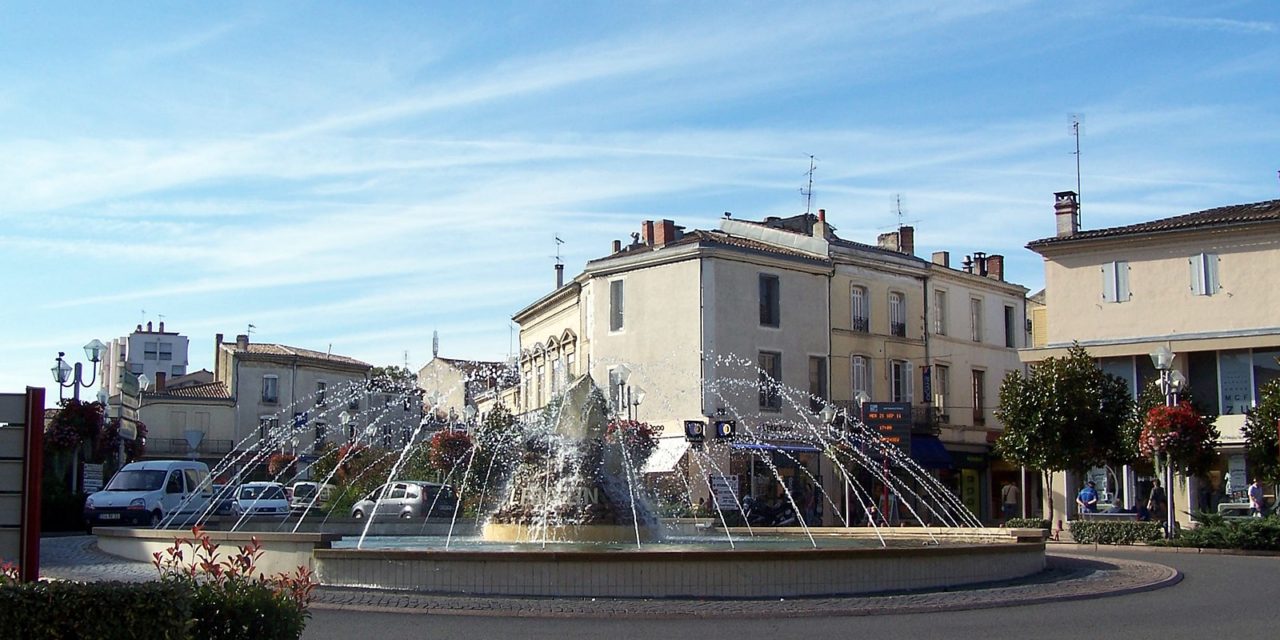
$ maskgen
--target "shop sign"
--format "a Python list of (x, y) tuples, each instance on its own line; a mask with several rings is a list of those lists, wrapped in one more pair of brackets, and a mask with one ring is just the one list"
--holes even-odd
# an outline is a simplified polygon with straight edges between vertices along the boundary
[(735, 474), (726, 475), (718, 474), (709, 474), (709, 483), (715, 501), (720, 511), (739, 511), (739, 503), (735, 494), (739, 485), (739, 476)]
[(905, 454), (910, 455), (911, 435), (911, 405), (907, 403), (866, 403), (863, 407), (863, 422), (871, 429), (879, 435), (881, 441), (899, 447)]
[(103, 486), (103, 464), (89, 464), (87, 463), (83, 465), (83, 488), (85, 493), (89, 494), (97, 492), (101, 490)]

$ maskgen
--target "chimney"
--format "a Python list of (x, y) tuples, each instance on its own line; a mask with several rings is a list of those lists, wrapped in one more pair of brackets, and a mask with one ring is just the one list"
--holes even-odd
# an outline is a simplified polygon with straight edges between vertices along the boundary
[(160, 320), (158, 327), (158, 332), (160, 333), (164, 333), (165, 329), (164, 328), (164, 322)]
[(826, 224), (826, 218), (825, 209), (820, 208), (818, 211), (818, 222)]
[(249, 336), (246, 334), (239, 334), (236, 338), (236, 351), (247, 351), (248, 347), (249, 340)]
[(914, 226), (901, 226), (899, 229), (899, 251), (910, 256), (914, 256)]
[(154, 393), (161, 394), (165, 393), (166, 381), (166, 374), (163, 372), (156, 372), (155, 377), (154, 385), (153, 389)]
[(621, 240), (616, 239), (612, 241), (612, 253), (616, 253), (620, 252), (622, 248), (621, 245)]
[(136, 327), (135, 332), (141, 333), (142, 331), (142, 326), (140, 322)]
[(973, 252), (973, 273), (984, 277), (988, 275), (988, 260), (985, 252)]
[(1079, 230), (1079, 209), (1078, 194), (1073, 191), (1055, 192), (1055, 205), (1054, 209), (1057, 232), (1057, 237), (1066, 237), (1076, 234)]
[(146, 325), (146, 332), (151, 334), (152, 330), (152, 322), (148, 321)]
[(932, 263), (949, 268), (949, 251), (938, 251), (932, 253)]
[(559, 263), (555, 264), (556, 280), (556, 289), (563, 287), (564, 275), (564, 265)]
[(661, 247), (676, 240), (676, 227), (674, 221), (663, 219), (656, 226), (656, 234), (652, 245)]
[(654, 225), (653, 221), (646, 220), (642, 224), (641, 240), (643, 244), (652, 246), (654, 243)]
[(1004, 256), (997, 254), (992, 254), (986, 258), (987, 266), (987, 276), (998, 281), (1003, 281), (1003, 264)]
[(897, 251), (899, 250), (899, 236), (898, 232), (889, 232), (885, 233), (879, 234), (877, 238), (877, 245), (879, 248)]
[(962, 263), (962, 270), (967, 273), (973, 273), (974, 262), (971, 256), (966, 255)]

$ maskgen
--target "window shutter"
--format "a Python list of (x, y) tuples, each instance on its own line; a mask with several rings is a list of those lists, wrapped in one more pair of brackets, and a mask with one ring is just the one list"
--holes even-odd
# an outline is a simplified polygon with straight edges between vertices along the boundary
[(1205, 264), (1204, 276), (1205, 286), (1205, 295), (1214, 295), (1219, 288), (1218, 270), (1219, 258), (1216, 254), (1204, 254)]
[(1116, 277), (1116, 283), (1115, 298), (1117, 302), (1124, 302), (1130, 300), (1131, 296), (1129, 285), (1129, 264), (1126, 262), (1117, 261), (1114, 266)]
[(910, 361), (903, 362), (904, 374), (904, 388), (903, 393), (905, 401), (909, 404), (913, 402), (914, 366)]
[(1103, 292), (1102, 295), (1104, 302), (1116, 302), (1116, 292), (1115, 263), (1109, 262), (1102, 265)]
[(1204, 276), (1203, 262), (1204, 254), (1199, 254), (1188, 259), (1190, 280), (1190, 289), (1193, 295), (1204, 295), (1204, 283), (1203, 274)]

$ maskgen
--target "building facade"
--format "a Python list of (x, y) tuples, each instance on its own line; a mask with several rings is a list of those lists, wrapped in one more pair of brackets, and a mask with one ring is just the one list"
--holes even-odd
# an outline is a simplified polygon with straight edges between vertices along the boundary
[(109, 396), (119, 396), (124, 372), (140, 375), (146, 375), (148, 380), (155, 381), (158, 373), (173, 378), (187, 374), (189, 347), (189, 338), (175, 332), (166, 332), (165, 325), (162, 320), (154, 330), (151, 321), (144, 326), (139, 324), (130, 335), (112, 340), (100, 365), (100, 373)]
[[(1280, 296), (1273, 285), (1280, 262), (1280, 200), (1220, 207), (1127, 226), (1085, 231), (1078, 228), (1078, 200), (1075, 192), (1056, 193), (1057, 235), (1026, 245), (1045, 259), (1044, 342), (1021, 353), (1027, 363), (1062, 355), (1076, 341), (1098, 359), (1102, 369), (1125, 380), (1136, 395), (1143, 386), (1157, 383), (1159, 375), (1149, 354), (1163, 346), (1175, 353), (1174, 368), (1184, 376), (1196, 401), (1219, 415), (1216, 424), (1221, 436), (1221, 453), (1213, 469), (1205, 478), (1191, 478), (1177, 499), (1180, 514), (1186, 506), (1210, 510), (1223, 501), (1238, 499), (1248, 484), (1241, 431), (1247, 411), (1257, 403), (1260, 387), (1280, 375), (1280, 327), (1273, 313)], [(1130, 500), (1144, 496), (1148, 486), (1141, 479)]]

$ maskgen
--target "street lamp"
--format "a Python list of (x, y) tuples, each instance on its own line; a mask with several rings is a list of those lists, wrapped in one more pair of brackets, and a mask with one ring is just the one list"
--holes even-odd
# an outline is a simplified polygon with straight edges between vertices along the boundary
[(80, 401), (80, 387), (90, 388), (96, 381), (97, 365), (102, 359), (107, 346), (99, 340), (94, 339), (84, 346), (84, 351), (87, 359), (93, 364), (93, 375), (88, 383), (83, 382), (83, 364), (78, 362), (72, 366), (64, 360), (65, 352), (58, 352), (55, 366), (51, 368), (54, 379), (59, 385), (59, 393), (60, 401), (63, 397), (62, 389), (68, 387), (73, 389), (73, 400)]
[[(1177, 394), (1185, 380), (1184, 376), (1172, 368), (1175, 355), (1167, 345), (1162, 345), (1150, 354), (1154, 367), (1159, 371), (1160, 377), (1159, 382), (1161, 390), (1165, 397), (1166, 406), (1175, 406), (1177, 402)], [(1172, 467), (1172, 460), (1166, 455), (1164, 474), (1166, 513), (1166, 538), (1173, 538), (1175, 512), (1173, 500)], [(1157, 452), (1155, 463), (1158, 471), (1160, 464), (1160, 456)]]
[(340, 427), (344, 433), (346, 433), (349, 442), (354, 442), (355, 440), (354, 426), (352, 424), (353, 416), (347, 411), (342, 411), (338, 416)]
[[(613, 371), (613, 375), (618, 384), (618, 388), (616, 401), (625, 411), (627, 419), (633, 421), (638, 411), (638, 407), (642, 402), (645, 396), (645, 391), (637, 385), (633, 386), (628, 384), (631, 373), (631, 370), (624, 364), (616, 367)], [(622, 413), (617, 406), (615, 406), (615, 412)]]

